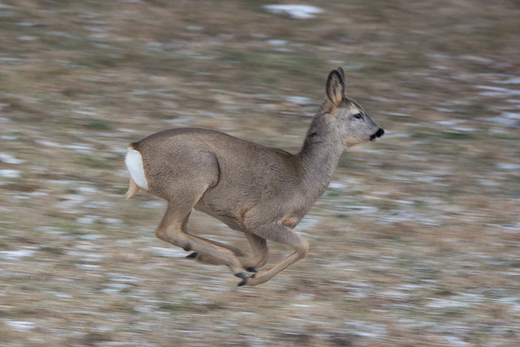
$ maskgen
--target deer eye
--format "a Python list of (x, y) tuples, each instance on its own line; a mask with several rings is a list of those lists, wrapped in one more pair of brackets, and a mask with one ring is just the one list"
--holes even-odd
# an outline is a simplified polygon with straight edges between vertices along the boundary
[(355, 114), (353, 117), (357, 119), (363, 119), (363, 118), (362, 114), (358, 113), (359, 114)]

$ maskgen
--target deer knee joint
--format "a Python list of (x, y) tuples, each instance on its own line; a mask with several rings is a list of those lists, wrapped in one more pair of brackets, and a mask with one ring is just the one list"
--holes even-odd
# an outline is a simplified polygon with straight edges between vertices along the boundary
[(190, 251), (193, 249), (191, 244), (190, 244), (186, 238), (181, 235), (175, 234), (170, 234), (162, 229), (157, 229), (156, 234), (157, 237), (162, 240), (184, 249), (186, 251)]
[(296, 250), (300, 258), (305, 258), (307, 255), (309, 251), (309, 243), (305, 238), (304, 240), (303, 238), (302, 243)]
[(260, 267), (262, 267), (267, 264), (270, 258), (269, 252), (265, 252), (267, 253), (263, 254), (261, 260), (259, 261), (257, 266)]
[(162, 229), (158, 228), (156, 231), (156, 237), (160, 239), (160, 240), (167, 241), (167, 233)]

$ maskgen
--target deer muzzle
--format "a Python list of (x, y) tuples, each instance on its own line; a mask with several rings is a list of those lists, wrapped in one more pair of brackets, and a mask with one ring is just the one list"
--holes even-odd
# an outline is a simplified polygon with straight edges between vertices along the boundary
[(379, 128), (377, 132), (376, 132), (372, 135), (370, 136), (370, 140), (373, 141), (377, 138), (381, 137), (385, 133), (384, 129), (380, 128)]

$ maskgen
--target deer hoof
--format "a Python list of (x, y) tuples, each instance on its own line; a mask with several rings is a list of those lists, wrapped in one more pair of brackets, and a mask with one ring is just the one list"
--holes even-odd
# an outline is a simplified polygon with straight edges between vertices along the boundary
[(197, 252), (194, 252), (186, 256), (186, 258), (194, 259), (196, 258), (198, 254)]
[[(257, 280), (257, 273), (253, 273), (250, 277), (246, 277), (237, 285), (240, 286), (249, 285), (254, 286), (261, 283), (266, 282)], [(240, 276), (235, 275), (235, 276), (240, 277)]]
[(247, 281), (247, 277), (244, 272), (242, 272), (234, 274), (234, 276), (241, 278), (243, 281)]
[(255, 268), (257, 267), (249, 267), (245, 269), (247, 270), (246, 271), (250, 272), (254, 272), (255, 273), (259, 271)]

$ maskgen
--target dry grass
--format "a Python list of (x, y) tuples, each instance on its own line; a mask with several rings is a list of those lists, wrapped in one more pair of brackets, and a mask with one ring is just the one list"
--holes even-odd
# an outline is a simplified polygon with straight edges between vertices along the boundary
[[(308, 2), (326, 11), (313, 19), (297, 20), (263, 11), (264, 1), (65, 1), (3, 0), (0, 5), (0, 344), (7, 346), (343, 346), (512, 346), (520, 337), (520, 110), (519, 7), (515, 1), (389, 1)], [(128, 143), (162, 129), (178, 126), (197, 126), (217, 129), (261, 143), (297, 152), (311, 117), (322, 99), (327, 72), (340, 65), (346, 69), (349, 91), (387, 132), (381, 141), (354, 149), (343, 157), (333, 184), (297, 230), (312, 240), (310, 256), (262, 286), (236, 289), (236, 280), (225, 268), (205, 266), (181, 258), (185, 253), (155, 239), (154, 230), (163, 212), (163, 202), (141, 193), (128, 202), (122, 199), (129, 179), (122, 160)], [(244, 238), (204, 214), (194, 213), (189, 228), (224, 242), (245, 246)], [(273, 263), (289, 250), (273, 244)]]

